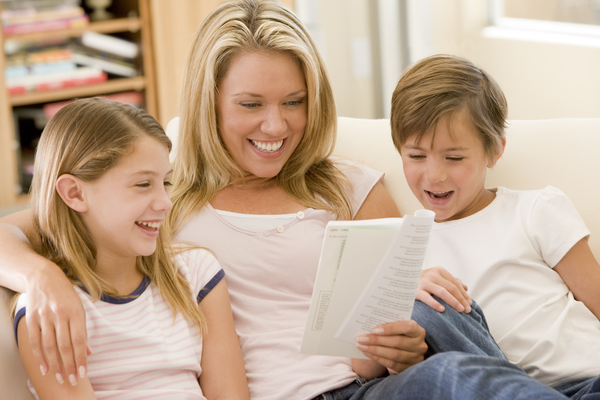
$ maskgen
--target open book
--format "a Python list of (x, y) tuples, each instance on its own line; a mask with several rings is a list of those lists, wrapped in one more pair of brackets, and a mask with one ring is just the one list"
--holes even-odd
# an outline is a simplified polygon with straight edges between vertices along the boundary
[(435, 213), (427, 210), (419, 210), (412, 217), (351, 221), (331, 221), (327, 225), (307, 321), (300, 353), (305, 354), (314, 354), (362, 358), (367, 358), (356, 348), (356, 336), (370, 332), (376, 326), (386, 323), (410, 319), (429, 237)]

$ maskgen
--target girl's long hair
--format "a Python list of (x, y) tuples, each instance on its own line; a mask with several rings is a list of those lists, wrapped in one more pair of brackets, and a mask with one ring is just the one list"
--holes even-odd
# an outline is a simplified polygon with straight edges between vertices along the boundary
[[(121, 157), (129, 151), (136, 140), (145, 136), (154, 138), (171, 150), (171, 143), (164, 131), (155, 119), (141, 110), (129, 105), (113, 102), (100, 98), (76, 100), (62, 108), (49, 122), (42, 133), (36, 153), (31, 194), (31, 201), (36, 226), (42, 242), (41, 253), (62, 268), (69, 279), (75, 284), (82, 285), (94, 300), (98, 300), (104, 294), (118, 297), (116, 290), (95, 272), (97, 249), (79, 214), (64, 203), (55, 188), (57, 180), (62, 174), (70, 174), (84, 181), (95, 181), (118, 162)], [(205, 320), (192, 294), (189, 282), (178, 272), (173, 260), (178, 250), (172, 246), (170, 229), (164, 223), (158, 234), (156, 251), (150, 256), (137, 256), (137, 268), (155, 284), (168, 303), (174, 316), (179, 312), (189, 321), (197, 325), (201, 331), (205, 331)]]
[(308, 92), (307, 122), (303, 137), (297, 147), (276, 178), (277, 184), (293, 199), (306, 206), (330, 211), (345, 219), (350, 219), (352, 214), (348, 195), (349, 181), (329, 159), (335, 145), (337, 117), (333, 95), (326, 69), (313, 42), (300, 21), (287, 7), (277, 0), (233, 0), (224, 2), (211, 13), (198, 28), (187, 60), (182, 87), (178, 153), (174, 165), (172, 198), (174, 206), (168, 219), (175, 230), (235, 177), (243, 176), (243, 172), (229, 154), (220, 137), (217, 116), (218, 85), (227, 72), (233, 58), (243, 52), (282, 53), (288, 55), (298, 62), (303, 72)]

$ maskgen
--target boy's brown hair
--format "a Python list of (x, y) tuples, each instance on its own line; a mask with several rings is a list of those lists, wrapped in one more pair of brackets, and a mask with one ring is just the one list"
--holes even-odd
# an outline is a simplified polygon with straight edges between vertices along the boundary
[(391, 123), (392, 136), (394, 144), (399, 151), (409, 137), (415, 136), (417, 144), (426, 133), (432, 131), (434, 136), (437, 124), (445, 116), (449, 124), (455, 115), (464, 109), (472, 126), (479, 136), (489, 159), (494, 159), (497, 154), (501, 153), (505, 132), (507, 113), (507, 104), (506, 99), (498, 83), (487, 73), (466, 59), (452, 55), (441, 54), (428, 57), (405, 70), (392, 96)]

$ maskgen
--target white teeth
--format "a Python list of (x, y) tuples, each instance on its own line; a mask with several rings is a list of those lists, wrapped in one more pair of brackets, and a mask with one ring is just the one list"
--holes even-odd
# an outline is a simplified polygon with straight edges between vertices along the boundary
[(137, 223), (141, 225), (147, 226), (152, 228), (157, 229), (160, 227), (161, 223), (162, 222), (150, 222), (138, 221)]
[(282, 146), (283, 142), (283, 140), (282, 140), (275, 142), (262, 142), (250, 139), (250, 140), (254, 147), (258, 148), (260, 150), (267, 152), (273, 152), (278, 150)]

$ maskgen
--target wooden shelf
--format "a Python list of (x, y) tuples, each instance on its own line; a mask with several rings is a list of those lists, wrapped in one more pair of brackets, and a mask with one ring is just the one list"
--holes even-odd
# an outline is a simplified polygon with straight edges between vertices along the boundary
[(95, 22), (91, 22), (88, 26), (81, 28), (54, 30), (41, 32), (27, 33), (12, 35), (5, 35), (3, 40), (34, 41), (41, 41), (49, 39), (58, 38), (76, 37), (80, 36), (87, 31), (102, 33), (131, 32), (136, 32), (140, 30), (142, 24), (139, 18), (121, 18), (111, 20)]
[(86, 97), (130, 90), (142, 90), (146, 88), (146, 82), (145, 77), (139, 77), (108, 80), (100, 83), (87, 85), (70, 87), (56, 90), (39, 92), (32, 92), (20, 95), (10, 96), (9, 101), (13, 107), (17, 106), (58, 101), (82, 97)]
[(27, 196), (19, 193), (18, 153), (13, 115), (13, 107), (33, 105), (38, 108), (45, 103), (97, 96), (129, 91), (143, 91), (145, 108), (149, 114), (158, 117), (155, 83), (155, 75), (149, 4), (150, 0), (120, 0), (114, 4), (114, 15), (127, 16), (132, 10), (137, 16), (90, 22), (86, 27), (9, 35), (4, 35), (0, 29), (0, 46), (9, 41), (26, 42), (45, 41), (49, 39), (72, 38), (80, 37), (86, 32), (94, 32), (122, 36), (137, 43), (142, 51), (137, 60), (138, 67), (143, 75), (130, 78), (113, 78), (101, 83), (70, 87), (48, 91), (32, 92), (9, 96), (4, 79), (4, 70), (6, 63), (4, 52), (0, 50), (0, 187), (4, 188), (0, 193), (0, 207), (8, 206), (26, 201)]

